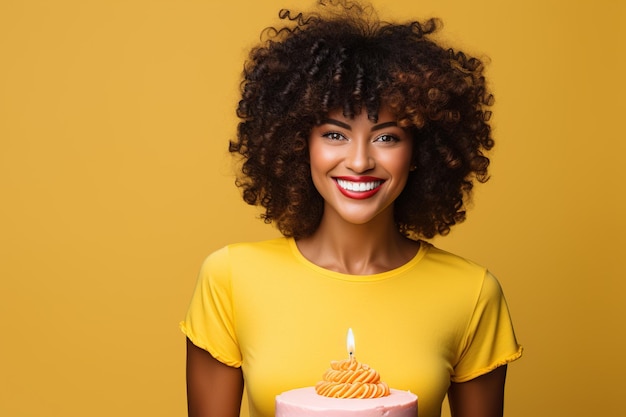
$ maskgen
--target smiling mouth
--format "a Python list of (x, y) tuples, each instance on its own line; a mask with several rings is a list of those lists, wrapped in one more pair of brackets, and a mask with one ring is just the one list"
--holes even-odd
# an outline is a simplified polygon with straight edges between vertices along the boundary
[(354, 199), (366, 199), (376, 194), (380, 190), (380, 186), (386, 181), (378, 178), (368, 177), (351, 179), (335, 177), (334, 179), (340, 192), (346, 197)]
[(364, 182), (355, 182), (337, 178), (336, 181), (340, 188), (348, 191), (355, 192), (363, 192), (370, 191), (380, 186), (384, 182), (381, 180), (370, 181)]

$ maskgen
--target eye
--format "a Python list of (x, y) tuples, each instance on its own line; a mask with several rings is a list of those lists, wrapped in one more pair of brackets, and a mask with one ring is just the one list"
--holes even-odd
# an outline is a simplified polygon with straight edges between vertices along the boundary
[(347, 139), (345, 136), (340, 133), (332, 131), (330, 132), (329, 132), (322, 134), (322, 137), (329, 139), (331, 141), (342, 141)]
[(390, 143), (394, 143), (399, 141), (399, 138), (393, 135), (387, 134), (383, 134), (375, 138), (374, 142)]

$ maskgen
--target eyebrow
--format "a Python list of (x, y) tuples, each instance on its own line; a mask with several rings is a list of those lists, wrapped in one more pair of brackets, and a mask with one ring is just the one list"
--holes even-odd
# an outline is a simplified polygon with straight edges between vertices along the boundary
[[(350, 131), (353, 130), (349, 124), (333, 119), (323, 119), (320, 124), (332, 124)], [(372, 132), (378, 130), (388, 127), (393, 127), (398, 126), (396, 121), (390, 121), (374, 125), (371, 129)]]

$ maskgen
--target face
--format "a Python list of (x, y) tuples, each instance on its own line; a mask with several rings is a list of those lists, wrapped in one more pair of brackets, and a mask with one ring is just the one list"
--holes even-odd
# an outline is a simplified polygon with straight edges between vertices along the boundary
[(365, 224), (380, 216), (388, 216), (393, 221), (393, 204), (404, 188), (410, 171), (413, 141), (409, 133), (397, 125), (395, 117), (383, 107), (379, 112), (378, 122), (374, 123), (367, 118), (366, 112), (362, 112), (353, 119), (346, 118), (340, 110), (331, 112), (321, 124), (313, 128), (309, 140), (310, 163), (313, 182), (325, 201), (324, 216), (337, 216), (347, 222), (355, 224)]

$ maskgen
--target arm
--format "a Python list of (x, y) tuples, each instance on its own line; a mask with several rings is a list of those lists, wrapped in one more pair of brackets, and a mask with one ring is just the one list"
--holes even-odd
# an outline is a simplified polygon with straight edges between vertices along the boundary
[(243, 391), (243, 376), (240, 368), (236, 368), (226, 365), (212, 357), (210, 353), (196, 346), (187, 338), (187, 389), (188, 411), (189, 417), (239, 417), (241, 402)]
[(448, 391), (448, 395), (451, 413), (452, 417), (503, 417), (504, 388), (507, 368), (505, 364), (488, 373), (466, 382), (460, 383), (452, 383)]

